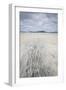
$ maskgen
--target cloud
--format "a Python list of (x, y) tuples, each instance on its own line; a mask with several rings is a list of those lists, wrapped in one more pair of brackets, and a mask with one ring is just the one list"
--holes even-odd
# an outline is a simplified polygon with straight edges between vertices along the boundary
[(58, 20), (57, 14), (49, 13), (40, 13), (36, 12), (38, 13), (34, 12), (20, 12), (20, 31), (23, 31), (27, 32), (31, 31), (34, 32), (39, 31), (52, 32), (58, 32), (57, 26), (58, 22), (57, 20)]

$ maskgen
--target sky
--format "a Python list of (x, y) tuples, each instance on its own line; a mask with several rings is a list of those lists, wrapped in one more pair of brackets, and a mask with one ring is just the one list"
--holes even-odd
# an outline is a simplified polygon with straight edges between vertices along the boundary
[(58, 15), (55, 13), (47, 13), (33, 12), (20, 12), (20, 31), (27, 32), (36, 32), (40, 31), (49, 32), (58, 32)]

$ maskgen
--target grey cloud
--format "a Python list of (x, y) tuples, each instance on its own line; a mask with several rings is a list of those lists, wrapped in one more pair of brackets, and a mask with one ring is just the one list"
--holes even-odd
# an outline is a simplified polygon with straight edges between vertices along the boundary
[(58, 32), (57, 28), (58, 24), (57, 26), (58, 22), (58, 19), (57, 14), (49, 13), (42, 13), (28, 12), (20, 12), (20, 31), (26, 31), (24, 32), (33, 31), (31, 32), (39, 31), (52, 32)]

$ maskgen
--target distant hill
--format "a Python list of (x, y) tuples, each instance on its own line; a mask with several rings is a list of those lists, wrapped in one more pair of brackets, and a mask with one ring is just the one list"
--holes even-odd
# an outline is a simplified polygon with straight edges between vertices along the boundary
[(28, 33), (59, 33), (57, 32), (52, 32), (40, 31), (21, 31), (19, 32)]

